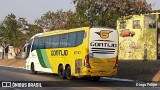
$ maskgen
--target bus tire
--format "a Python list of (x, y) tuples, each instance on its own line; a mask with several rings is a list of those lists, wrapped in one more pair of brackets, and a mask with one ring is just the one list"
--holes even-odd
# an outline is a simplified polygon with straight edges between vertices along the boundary
[(66, 71), (65, 69), (66, 73), (66, 77), (68, 80), (72, 80), (73, 78), (73, 76), (71, 74), (71, 70), (70, 66), (67, 66)]
[(31, 70), (33, 74), (37, 74), (37, 70), (36, 72), (35, 70), (33, 62), (31, 65)]
[(95, 82), (99, 81), (100, 77), (92, 77), (93, 81), (97, 81)]
[(60, 79), (65, 79), (66, 78), (65, 73), (65, 71), (63, 69), (63, 65), (60, 65), (58, 69), (58, 74)]

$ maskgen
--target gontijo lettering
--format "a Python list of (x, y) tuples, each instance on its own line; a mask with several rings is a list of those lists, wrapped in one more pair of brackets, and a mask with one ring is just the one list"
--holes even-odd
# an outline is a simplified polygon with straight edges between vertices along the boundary
[(68, 50), (52, 50), (51, 52), (51, 56), (67, 56), (68, 54)]
[(117, 44), (105, 43), (100, 43), (92, 42), (91, 41), (90, 46), (101, 47), (117, 47)]

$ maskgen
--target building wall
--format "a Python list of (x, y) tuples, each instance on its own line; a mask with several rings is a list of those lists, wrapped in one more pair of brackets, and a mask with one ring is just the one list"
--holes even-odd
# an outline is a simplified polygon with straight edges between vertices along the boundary
[[(147, 21), (149, 24), (151, 20), (150, 19), (146, 19), (146, 16), (144, 15), (135, 15), (131, 18), (124, 21), (126, 21), (126, 28), (122, 29), (120, 29), (120, 20), (117, 21), (117, 29), (119, 32), (119, 59), (126, 60), (144, 60), (145, 56), (145, 53), (147, 56), (145, 57), (149, 60), (156, 60), (157, 58), (157, 29), (155, 28), (147, 28), (146, 25)], [(135, 26), (133, 26), (134, 20), (140, 20), (140, 25), (135, 24)], [(143, 49), (145, 48), (145, 44), (147, 49)], [(133, 35), (128, 35), (131, 34)], [(129, 30), (126, 30), (127, 29)]]

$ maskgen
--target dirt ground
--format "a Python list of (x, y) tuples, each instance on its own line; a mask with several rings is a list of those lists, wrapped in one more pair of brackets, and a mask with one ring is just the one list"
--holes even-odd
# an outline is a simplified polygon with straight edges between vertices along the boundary
[(13, 66), (18, 67), (25, 68), (25, 61), (26, 63), (25, 59), (8, 59), (4, 60), (0, 60), (0, 65), (9, 66)]
[(118, 78), (122, 78), (135, 80), (144, 81), (160, 81), (160, 60), (152, 60), (148, 61), (136, 60), (119, 60), (118, 71), (118, 73), (116, 77)]

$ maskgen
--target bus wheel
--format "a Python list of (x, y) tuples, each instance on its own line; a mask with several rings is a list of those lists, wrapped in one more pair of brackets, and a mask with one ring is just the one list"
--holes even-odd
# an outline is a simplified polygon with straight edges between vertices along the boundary
[(63, 66), (61, 64), (58, 69), (58, 74), (61, 79), (65, 79), (65, 71), (63, 70)]
[(100, 77), (92, 77), (93, 81), (99, 81)]
[(71, 69), (69, 65), (66, 69), (66, 77), (68, 80), (72, 80), (73, 78), (73, 76), (71, 74)]
[(31, 70), (33, 74), (37, 74), (37, 71), (35, 71), (33, 62), (31, 65)]

